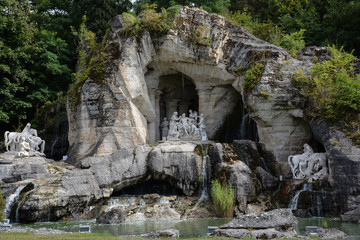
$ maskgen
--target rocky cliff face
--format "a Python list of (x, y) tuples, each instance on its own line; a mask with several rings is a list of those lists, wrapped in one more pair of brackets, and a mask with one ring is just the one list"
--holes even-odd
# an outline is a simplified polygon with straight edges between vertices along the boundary
[[(239, 205), (238, 212), (253, 212), (245, 207), (249, 204), (259, 204), (256, 195), (261, 196), (260, 190), (269, 188), (259, 182), (261, 174), (252, 171), (249, 167), (261, 166), (267, 168), (259, 159), (263, 157), (269, 161), (265, 155), (260, 155), (255, 143), (247, 141), (233, 145), (225, 145), (210, 143), (200, 145), (194, 142), (165, 142), (153, 147), (141, 146), (132, 151), (125, 149), (118, 150), (111, 155), (96, 157), (89, 157), (79, 161), (77, 167), (61, 162), (39, 157), (16, 158), (14, 152), (0, 154), (0, 180), (2, 184), (1, 189), (8, 201), (7, 215), (15, 222), (53, 221), (68, 218), (78, 219), (87, 218), (95, 218), (112, 195), (128, 187), (151, 180), (164, 181), (186, 196), (199, 196), (206, 189), (208, 193), (211, 179), (218, 178), (222, 181), (230, 180), (236, 191), (236, 198)], [(209, 162), (204, 165), (205, 148), (210, 156)], [(268, 209), (269, 207), (259, 207), (259, 209)], [(229, 149), (233, 149), (231, 155)]]
[[(176, 26), (163, 37), (153, 37), (146, 33), (138, 37), (125, 38), (123, 34), (124, 21), (120, 15), (111, 22), (112, 29), (109, 45), (109, 56), (111, 60), (107, 67), (104, 85), (99, 85), (89, 78), (82, 87), (80, 103), (73, 111), (68, 107), (70, 126), (69, 136), (70, 148), (69, 154), (71, 162), (87, 156), (100, 156), (110, 154), (121, 148), (133, 149), (147, 143), (154, 143), (160, 139), (160, 117), (170, 117), (173, 112), (187, 113), (190, 108), (204, 114), (209, 139), (216, 137), (225, 120), (238, 107), (237, 102), (242, 101), (250, 116), (257, 124), (260, 143), (265, 143), (267, 149), (273, 152), (279, 162), (284, 164), (288, 155), (299, 152), (303, 144), (311, 138), (310, 126), (302, 119), (304, 101), (290, 83), (291, 75), (302, 63), (291, 58), (285, 50), (256, 38), (243, 29), (228, 22), (221, 16), (209, 14), (202, 10), (183, 7), (174, 22)], [(235, 69), (248, 66), (258, 57), (264, 60), (265, 68), (258, 85), (250, 91), (244, 89), (244, 77), (236, 73)], [(174, 95), (176, 91), (176, 76), (180, 79), (190, 81), (193, 85), (195, 96), (189, 97)], [(202, 37), (209, 39), (209, 44), (200, 44), (190, 40), (193, 32), (203, 28)], [(287, 165), (283, 164), (284, 172)]]

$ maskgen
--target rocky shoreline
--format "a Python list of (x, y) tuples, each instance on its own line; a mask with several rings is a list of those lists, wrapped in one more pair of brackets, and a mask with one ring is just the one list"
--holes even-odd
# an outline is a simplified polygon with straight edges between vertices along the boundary
[(29, 232), (37, 234), (56, 235), (72, 233), (73, 232), (67, 232), (59, 230), (47, 228), (38, 228), (38, 229), (27, 227), (20, 226), (17, 226), (13, 227), (0, 227), (0, 233), (27, 233)]

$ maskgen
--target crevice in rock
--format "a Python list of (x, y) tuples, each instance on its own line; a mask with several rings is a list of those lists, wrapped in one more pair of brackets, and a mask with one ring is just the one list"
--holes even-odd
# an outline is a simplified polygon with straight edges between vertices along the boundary
[(165, 196), (176, 195), (181, 196), (183, 195), (182, 191), (176, 188), (166, 181), (156, 180), (147, 180), (149, 181), (144, 181), (134, 185), (129, 186), (118, 191), (114, 191), (111, 196), (112, 197), (127, 196), (139, 196), (147, 194), (151, 194), (156, 193), (160, 195)]

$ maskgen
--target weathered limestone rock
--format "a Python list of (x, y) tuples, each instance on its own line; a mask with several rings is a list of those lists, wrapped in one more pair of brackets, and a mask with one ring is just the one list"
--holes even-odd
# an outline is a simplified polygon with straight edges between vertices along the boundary
[(256, 214), (250, 214), (244, 215), (232, 220), (232, 221), (219, 227), (212, 235), (222, 237), (232, 237), (236, 238), (249, 237), (253, 237), (257, 239), (261, 239), (284, 238), (282, 237), (291, 238), (296, 236), (295, 228), (297, 225), (297, 219), (293, 215), (290, 209), (277, 209), (267, 212), (263, 212)]
[(93, 174), (97, 182), (101, 188), (106, 188), (110, 186), (116, 190), (120, 190), (125, 187), (130, 185), (135, 184), (140, 180), (146, 177), (147, 171), (147, 156), (151, 149), (146, 146), (141, 146), (132, 151), (127, 149), (122, 149), (118, 150), (112, 154), (107, 156), (97, 157), (91, 157), (81, 160), (79, 164), (80, 168), (88, 168)]
[(253, 182), (250, 174), (252, 173), (248, 166), (244, 162), (240, 161), (235, 161), (237, 162), (229, 163), (224, 162), (217, 164), (215, 170), (215, 174), (225, 174), (229, 183), (231, 183), (235, 190), (235, 195), (236, 199), (239, 204), (241, 211), (245, 211), (246, 206), (249, 195), (255, 195), (255, 190), (253, 186)]
[(96, 223), (101, 224), (117, 224), (122, 223), (124, 222), (126, 218), (126, 214), (125, 211), (122, 210), (117, 208), (111, 208), (113, 209), (105, 210), (98, 215), (96, 219)]
[(180, 189), (187, 195), (193, 195), (199, 188), (199, 181), (201, 170), (202, 157), (194, 153), (196, 144), (188, 142), (184, 142), (168, 141), (157, 146), (152, 150), (149, 156), (149, 168), (155, 179), (160, 179), (164, 180), (166, 179), (171, 182)]
[(221, 226), (220, 225), (220, 229), (244, 229), (248, 228), (257, 229), (261, 229), (272, 228), (279, 229), (284, 228), (282, 229), (292, 228), (296, 227), (297, 223), (298, 223), (296, 217), (292, 214), (291, 209), (277, 209), (267, 212), (263, 212), (256, 214), (248, 214), (234, 219), (230, 222)]
[(353, 145), (350, 139), (346, 138), (344, 134), (333, 127), (329, 127), (324, 121), (319, 120), (317, 121), (312, 121), (311, 126), (316, 140), (322, 143), (328, 155), (329, 181), (332, 187), (334, 198), (339, 205), (344, 209), (348, 210), (352, 210), (356, 208), (356, 205), (354, 206), (349, 205), (349, 201), (351, 197), (358, 196), (360, 192), (360, 185), (358, 184), (360, 181), (360, 148)]
[(164, 230), (160, 230), (158, 231), (145, 234), (137, 235), (124, 235), (119, 237), (122, 238), (142, 238), (149, 239), (164, 238), (168, 238), (172, 239), (180, 237), (179, 236), (179, 231), (175, 229), (166, 229)]
[[(114, 18), (111, 23), (112, 30), (109, 42), (109, 53), (112, 59), (106, 69), (105, 84), (101, 86), (89, 78), (82, 88), (79, 105), (68, 103), (68, 112), (70, 124), (69, 139), (70, 147), (69, 161), (73, 162), (87, 156), (98, 156), (109, 155), (121, 148), (133, 149), (146, 143), (154, 143), (160, 139), (160, 117), (171, 117), (167, 114), (178, 107), (185, 110), (191, 103), (182, 103), (176, 98), (164, 101), (161, 96), (168, 90), (162, 87), (168, 76), (178, 75), (180, 80), (185, 78), (193, 83), (197, 95), (198, 109), (193, 109), (204, 114), (207, 135), (210, 139), (215, 137), (224, 123), (227, 116), (232, 113), (241, 99), (251, 118), (257, 123), (260, 142), (265, 143), (267, 149), (274, 153), (282, 171), (290, 173), (286, 160), (289, 155), (299, 152), (302, 145), (311, 138), (311, 131), (308, 124), (302, 119), (304, 100), (291, 85), (291, 75), (300, 66), (300, 62), (289, 57), (289, 53), (283, 49), (265, 42), (254, 37), (245, 30), (226, 21), (223, 17), (208, 13), (202, 10), (183, 7), (174, 22), (176, 26), (164, 36), (155, 38), (146, 33), (141, 36), (125, 38), (122, 32), (124, 23), (121, 16)], [(244, 79), (233, 70), (245, 66), (258, 57), (267, 59), (260, 82), (252, 91), (245, 91), (243, 87)], [(199, 26), (205, 29), (204, 34), (211, 40), (209, 45), (198, 44), (189, 40)], [(165, 106), (165, 110), (159, 106)]]
[(322, 239), (340, 239), (345, 240), (343, 239), (348, 239), (348, 235), (345, 233), (337, 229), (333, 228), (318, 228), (318, 234), (317, 236)]
[(360, 223), (360, 206), (359, 206), (353, 210), (347, 212), (342, 215), (341, 216), (341, 220), (345, 222), (351, 222)]

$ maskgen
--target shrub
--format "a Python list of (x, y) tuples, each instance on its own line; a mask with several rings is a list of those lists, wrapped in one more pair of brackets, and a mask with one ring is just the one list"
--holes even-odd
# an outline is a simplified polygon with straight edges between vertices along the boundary
[(301, 31), (294, 32), (290, 34), (287, 34), (283, 35), (280, 41), (279, 45), (282, 47), (283, 47), (289, 51), (291, 56), (295, 58), (297, 55), (298, 51), (304, 48), (305, 47), (304, 34), (306, 30), (304, 29), (299, 30)]
[(160, 13), (156, 12), (157, 4), (150, 4), (146, 3), (143, 10), (141, 12), (139, 17), (137, 17), (131, 13), (124, 13), (122, 14), (125, 24), (123, 31), (126, 36), (139, 36), (143, 31), (148, 31), (152, 34), (165, 34), (173, 25), (173, 21), (180, 11), (180, 6), (176, 5), (171, 7), (167, 9), (162, 8), (162, 12)]
[(212, 181), (211, 192), (212, 197), (216, 213), (218, 217), (225, 217), (232, 218), (233, 216), (234, 207), (235, 203), (235, 198), (234, 189), (233, 189), (231, 184), (229, 184), (221, 185), (219, 181), (215, 180), (216, 181)]
[(79, 59), (78, 61), (79, 69), (74, 75), (74, 83), (71, 84), (69, 90), (69, 95), (72, 100), (71, 102), (75, 105), (77, 105), (79, 100), (79, 90), (86, 80), (90, 78), (96, 82), (103, 83), (104, 77), (105, 68), (105, 64), (107, 60), (107, 55), (106, 51), (108, 46), (106, 42), (108, 36), (109, 30), (106, 33), (103, 38), (102, 42), (97, 42), (94, 33), (88, 30), (85, 26), (86, 16), (84, 16), (82, 24), (80, 26), (80, 30), (77, 32), (73, 30), (74, 35), (79, 38), (79, 45), (78, 49), (79, 53)]
[(245, 72), (244, 79), (244, 87), (245, 91), (250, 92), (255, 86), (259, 84), (264, 68), (264, 64), (260, 62), (256, 62)]
[(325, 119), (330, 123), (339, 124), (342, 122), (342, 129), (348, 136), (354, 140), (356, 144), (360, 144), (360, 137), (357, 133), (360, 127), (358, 123), (360, 114), (360, 74), (355, 74), (353, 65), (356, 58), (350, 53), (346, 53), (342, 48), (338, 50), (333, 46), (329, 48), (331, 52), (331, 57), (329, 60), (315, 63), (311, 68), (310, 72), (307, 76), (301, 72), (294, 73), (292, 80), (295, 86), (301, 88), (301, 93), (309, 99), (308, 113), (310, 117), (315, 118), (320, 117)]

